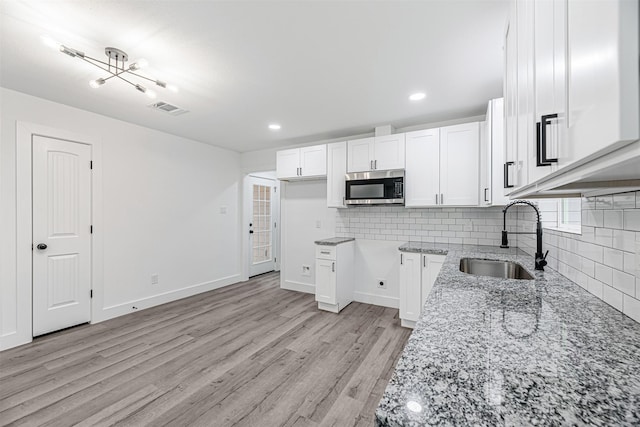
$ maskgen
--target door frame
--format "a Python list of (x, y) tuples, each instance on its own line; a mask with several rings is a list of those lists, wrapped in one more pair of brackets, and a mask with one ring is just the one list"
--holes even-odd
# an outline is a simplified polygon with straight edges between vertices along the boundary
[(32, 135), (36, 135), (90, 145), (92, 149), (93, 169), (91, 187), (91, 208), (93, 231), (91, 242), (91, 288), (93, 292), (91, 303), (91, 323), (99, 319), (104, 294), (103, 281), (103, 251), (102, 178), (102, 146), (100, 138), (32, 123), (17, 121), (16, 134), (16, 245), (17, 267), (16, 288), (17, 328), (14, 340), (20, 344), (31, 342), (33, 338), (33, 326), (32, 285), (33, 279), (32, 244), (33, 240), (32, 227)]
[(276, 260), (274, 264), (275, 271), (280, 271), (281, 265), (280, 249), (281, 221), (280, 206), (281, 200), (280, 195), (281, 187), (280, 182), (276, 177), (276, 171), (270, 171), (268, 172), (253, 172), (244, 174), (242, 182), (243, 195), (242, 196), (242, 219), (240, 227), (242, 258), (242, 273), (241, 280), (245, 281), (249, 280), (249, 253), (250, 247), (249, 242), (248, 225), (251, 220), (249, 213), (249, 203), (252, 203), (252, 191), (249, 180), (251, 176), (261, 178), (273, 179), (276, 189), (274, 194), (275, 200), (272, 196), (272, 202), (275, 201), (272, 205), (272, 216), (275, 220), (277, 224), (276, 230), (273, 234), (273, 256)]

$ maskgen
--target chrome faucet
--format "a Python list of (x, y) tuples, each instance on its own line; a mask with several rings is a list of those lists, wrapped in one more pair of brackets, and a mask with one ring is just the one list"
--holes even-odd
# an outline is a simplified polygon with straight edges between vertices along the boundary
[(537, 224), (535, 232), (508, 232), (511, 234), (536, 234), (537, 243), (535, 257), (535, 270), (539, 270), (543, 271), (544, 267), (547, 263), (546, 258), (548, 254), (548, 250), (543, 256), (542, 251), (542, 229), (540, 213), (537, 207), (531, 202), (523, 200), (517, 200), (507, 204), (503, 210), (503, 224), (501, 248), (509, 248), (508, 239), (508, 233), (506, 229), (506, 218), (507, 210), (512, 206), (518, 204), (523, 204), (531, 206), (535, 210), (537, 217)]

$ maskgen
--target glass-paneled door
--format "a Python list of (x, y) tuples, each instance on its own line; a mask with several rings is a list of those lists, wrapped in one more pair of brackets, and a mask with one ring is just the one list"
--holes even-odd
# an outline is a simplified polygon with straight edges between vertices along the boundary
[(253, 276), (275, 270), (273, 251), (274, 226), (272, 201), (273, 197), (274, 181), (266, 178), (251, 177), (251, 196), (252, 198), (249, 229), (250, 247), (250, 253), (249, 276)]

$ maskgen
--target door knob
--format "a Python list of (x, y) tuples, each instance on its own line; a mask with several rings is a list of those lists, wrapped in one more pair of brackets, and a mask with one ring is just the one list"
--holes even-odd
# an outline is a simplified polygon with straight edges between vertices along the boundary
[(41, 243), (37, 245), (37, 249), (41, 250), (45, 250), (47, 247), (47, 245), (43, 243)]

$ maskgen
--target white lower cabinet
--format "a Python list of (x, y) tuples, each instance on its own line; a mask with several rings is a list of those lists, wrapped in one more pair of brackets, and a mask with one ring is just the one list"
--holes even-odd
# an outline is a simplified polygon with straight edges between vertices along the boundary
[(402, 327), (408, 327), (413, 328), (419, 317), (423, 306), (441, 269), (446, 256), (440, 255), (424, 254), (408, 252), (400, 252), (399, 285), (399, 315)]
[(353, 267), (354, 263), (355, 245), (355, 241), (350, 241), (333, 246), (321, 245), (316, 245), (316, 300), (320, 309), (337, 313), (353, 301), (354, 283), (354, 272)]

